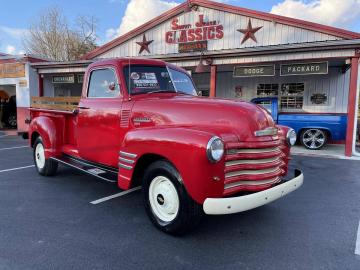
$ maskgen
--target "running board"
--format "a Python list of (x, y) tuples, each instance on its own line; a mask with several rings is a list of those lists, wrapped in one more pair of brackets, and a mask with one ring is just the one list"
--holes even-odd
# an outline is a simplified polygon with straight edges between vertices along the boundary
[(63, 156), (65, 157), (57, 158), (51, 157), (50, 159), (61, 163), (74, 168), (78, 170), (96, 177), (100, 179), (108, 182), (115, 183), (118, 181), (118, 172), (105, 168), (97, 166), (94, 165), (82, 160), (79, 160), (75, 158), (68, 156)]

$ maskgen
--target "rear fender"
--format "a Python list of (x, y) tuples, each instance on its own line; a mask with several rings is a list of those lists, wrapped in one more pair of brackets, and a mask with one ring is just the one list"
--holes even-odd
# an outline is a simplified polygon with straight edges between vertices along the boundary
[(206, 155), (206, 146), (209, 140), (214, 135), (209, 133), (185, 128), (180, 128), (152, 129), (145, 128), (131, 131), (127, 134), (122, 144), (121, 151), (133, 156), (134, 162), (130, 169), (122, 168), (119, 169), (119, 186), (126, 189), (130, 187), (133, 175), (134, 168), (136, 168), (137, 161), (144, 155), (149, 154), (160, 156), (172, 163), (181, 175), (181, 181), (190, 196), (200, 204), (208, 197), (220, 197), (223, 191), (224, 169), (224, 160), (217, 163), (210, 163)]
[(29, 127), (29, 133), (30, 143), (33, 136), (36, 132), (42, 139), (45, 149), (45, 156), (46, 158), (59, 156), (61, 153), (61, 148), (63, 140), (63, 133), (61, 127), (64, 123), (61, 124), (61, 119), (56, 119), (56, 121), (60, 121), (60, 123), (56, 124), (54, 119), (50, 117), (44, 116), (37, 116), (31, 123)]

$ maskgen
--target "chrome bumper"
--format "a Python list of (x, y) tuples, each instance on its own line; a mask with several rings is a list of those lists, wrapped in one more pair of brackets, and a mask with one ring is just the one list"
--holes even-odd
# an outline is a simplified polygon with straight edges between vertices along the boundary
[(303, 173), (299, 170), (295, 170), (295, 177), (292, 179), (269, 189), (251, 194), (237, 197), (221, 198), (207, 198), (203, 205), (203, 209), (206, 214), (213, 215), (229, 214), (241, 212), (253, 209), (263, 205), (267, 204), (276, 200), (294, 191), (300, 187), (303, 183)]

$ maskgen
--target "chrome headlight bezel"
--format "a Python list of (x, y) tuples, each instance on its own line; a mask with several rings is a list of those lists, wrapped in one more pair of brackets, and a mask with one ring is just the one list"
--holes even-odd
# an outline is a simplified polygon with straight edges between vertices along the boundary
[(213, 136), (208, 142), (206, 147), (206, 151), (207, 157), (210, 162), (215, 163), (220, 161), (224, 155), (225, 150), (223, 141), (218, 137), (217, 136)]
[(289, 129), (287, 132), (286, 136), (286, 140), (287, 142), (290, 147), (295, 145), (297, 140), (297, 135), (294, 129)]

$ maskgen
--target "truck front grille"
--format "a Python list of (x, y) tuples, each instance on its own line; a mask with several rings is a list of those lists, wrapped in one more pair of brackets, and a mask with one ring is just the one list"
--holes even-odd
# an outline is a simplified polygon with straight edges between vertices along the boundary
[(261, 189), (265, 189), (281, 181), (281, 177), (284, 173), (283, 168), (285, 164), (284, 159), (285, 155), (282, 150), (280, 140), (273, 140), (275, 141), (244, 143), (234, 143), (226, 145), (225, 169), (224, 196), (241, 191), (257, 191)]

